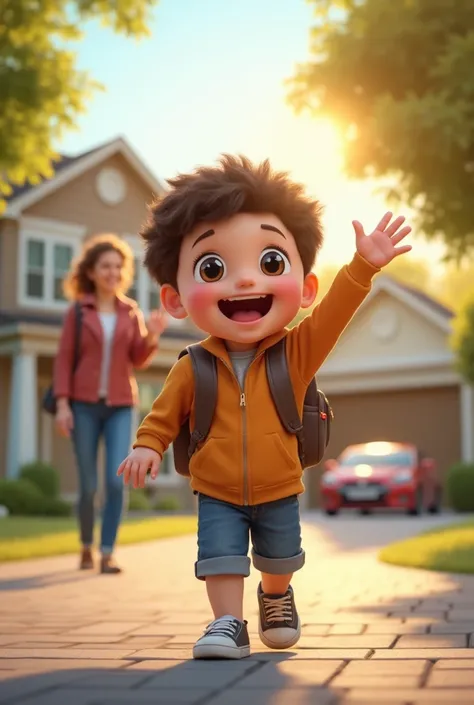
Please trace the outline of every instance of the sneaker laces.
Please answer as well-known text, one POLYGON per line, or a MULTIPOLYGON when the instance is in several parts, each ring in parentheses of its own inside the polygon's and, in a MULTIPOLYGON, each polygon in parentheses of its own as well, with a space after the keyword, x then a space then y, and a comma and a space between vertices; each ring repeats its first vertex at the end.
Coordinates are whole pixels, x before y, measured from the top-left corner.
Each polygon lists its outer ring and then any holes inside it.
POLYGON ((280 598, 262 596, 266 620, 269 622, 282 622, 291 621, 293 615, 291 595, 289 592, 280 598))
POLYGON ((225 616, 218 619, 207 625, 203 636, 221 636, 233 638, 235 636, 237 629, 236 618, 229 616, 230 617, 225 616))

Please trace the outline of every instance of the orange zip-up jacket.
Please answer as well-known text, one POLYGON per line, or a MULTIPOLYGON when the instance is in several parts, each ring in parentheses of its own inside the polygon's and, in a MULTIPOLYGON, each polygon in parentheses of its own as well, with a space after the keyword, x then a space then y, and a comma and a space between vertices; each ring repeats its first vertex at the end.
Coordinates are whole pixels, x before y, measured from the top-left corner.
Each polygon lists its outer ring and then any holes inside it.
MULTIPOLYGON (((253 505, 272 501, 303 492, 302 471, 298 456, 297 439, 283 428, 272 399, 267 380, 264 351, 286 335, 288 363, 296 401, 301 415, 307 387, 371 288, 371 279, 379 271, 356 253, 351 263, 340 270, 327 294, 309 316, 291 330, 285 329, 261 341, 247 372, 244 389, 239 386, 224 341, 211 336, 200 344, 218 358, 218 389, 216 409, 209 435, 196 451, 190 462, 191 488, 214 498, 239 505, 253 505)), ((171 369, 161 393, 139 428, 134 446, 151 448, 161 455, 177 436, 183 422, 190 415, 191 430, 194 425, 194 382, 190 356, 184 356, 171 369)))

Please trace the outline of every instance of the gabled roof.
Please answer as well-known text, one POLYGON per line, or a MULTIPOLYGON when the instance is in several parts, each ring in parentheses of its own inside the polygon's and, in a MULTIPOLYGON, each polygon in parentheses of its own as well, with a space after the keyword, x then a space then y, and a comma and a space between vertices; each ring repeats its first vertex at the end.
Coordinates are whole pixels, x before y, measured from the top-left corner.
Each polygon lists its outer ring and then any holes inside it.
POLYGON ((76 156, 62 155, 54 164, 55 173, 52 178, 43 180, 39 185, 26 184, 19 186, 12 186, 13 192, 7 199, 7 207, 3 217, 18 218, 22 211, 38 202, 51 193, 116 154, 121 154, 131 166, 148 185, 153 194, 159 194, 165 192, 165 187, 154 175, 143 162, 123 137, 118 137, 106 143, 93 148, 76 156))
POLYGON ((388 274, 379 274, 374 281, 371 297, 376 295, 378 292, 383 291, 396 298, 414 311, 428 319, 443 331, 447 333, 451 332, 451 320, 454 316, 454 312, 418 288, 403 284, 388 274))

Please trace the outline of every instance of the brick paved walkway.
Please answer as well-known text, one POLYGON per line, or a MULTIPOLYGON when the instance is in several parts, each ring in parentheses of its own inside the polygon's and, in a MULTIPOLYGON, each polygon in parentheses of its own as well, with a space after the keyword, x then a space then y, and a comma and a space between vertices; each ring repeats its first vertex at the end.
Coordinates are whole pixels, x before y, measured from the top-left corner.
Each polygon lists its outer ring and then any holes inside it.
POLYGON ((182 538, 122 549, 119 555, 127 573, 119 577, 79 574, 72 557, 0 566, 0 703, 28 705, 100 705, 139 704, 234 705, 336 705, 474 703, 474 578, 425 573, 379 565, 374 558, 377 545, 433 524, 433 520, 343 517, 332 520, 311 517, 304 527, 307 566, 293 581, 304 629, 299 646, 287 652, 270 652, 257 641, 256 575, 247 582, 246 612, 253 641, 253 656, 239 662, 191 662, 191 645, 209 618, 202 585, 193 578, 195 538, 182 538))

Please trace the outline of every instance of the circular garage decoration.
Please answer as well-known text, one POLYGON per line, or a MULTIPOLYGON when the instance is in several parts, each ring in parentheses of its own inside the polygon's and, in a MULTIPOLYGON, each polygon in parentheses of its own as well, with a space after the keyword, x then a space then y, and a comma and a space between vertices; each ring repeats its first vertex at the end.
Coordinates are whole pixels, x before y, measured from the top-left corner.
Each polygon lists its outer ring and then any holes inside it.
POLYGON ((116 205, 124 200, 127 191, 126 182, 123 176, 117 169, 111 168, 104 168, 99 173, 96 180, 96 185, 99 196, 103 202, 109 205, 116 205))
POLYGON ((379 307, 373 314, 371 322, 371 329, 374 336, 381 341, 391 341, 396 335, 399 328, 399 318, 398 313, 394 307, 389 305, 385 305, 379 307))

